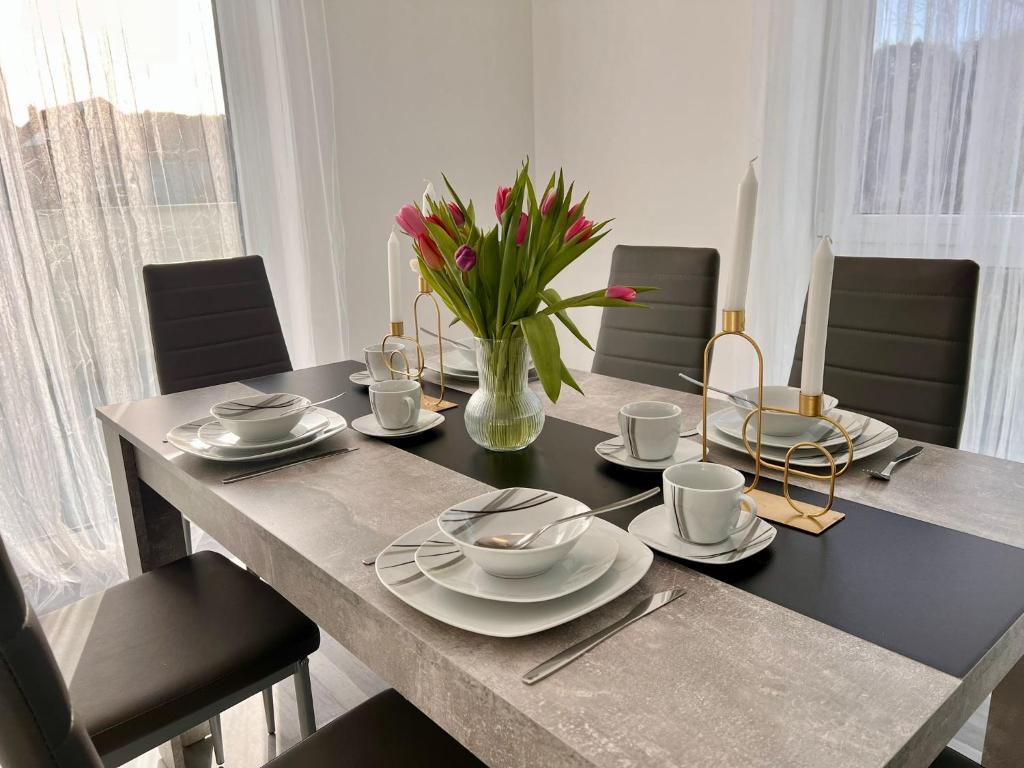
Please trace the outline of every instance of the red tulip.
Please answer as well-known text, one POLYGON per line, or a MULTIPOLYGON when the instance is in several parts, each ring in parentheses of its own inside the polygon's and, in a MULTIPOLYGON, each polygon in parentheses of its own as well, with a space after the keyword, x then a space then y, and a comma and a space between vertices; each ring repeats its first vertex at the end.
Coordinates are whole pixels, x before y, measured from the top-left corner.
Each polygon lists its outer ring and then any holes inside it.
POLYGON ((593 226, 593 222, 583 217, 581 217, 571 224, 565 234, 564 241, 569 242, 578 237, 579 241, 585 240, 590 236, 593 226))
POLYGON ((555 190, 549 190, 543 197, 539 209, 542 216, 548 216, 556 201, 556 195, 555 190))
POLYGON ((629 302, 633 301, 637 295, 637 291, 629 286, 617 285, 613 285, 608 288, 605 293, 605 298, 618 299, 629 302))
POLYGON ((436 214, 431 214, 426 216, 426 220, 440 227, 454 240, 454 235, 444 221, 436 214))
POLYGON ((444 259, 439 250, 436 244, 429 234, 424 233, 416 236, 415 240, 419 254, 430 269, 438 270, 444 267, 444 259))
POLYGON ((455 225, 461 227, 465 221, 465 217, 462 211, 455 202, 449 202, 447 205, 455 225))
POLYGON ((456 251, 454 255, 454 259, 458 268, 464 272, 470 272, 474 267, 477 260, 477 253, 468 245, 463 243, 456 251))
POLYGON ((497 190, 494 207, 496 216, 500 222, 504 212, 509 204, 509 198, 511 190, 509 187, 499 187, 497 190))
POLYGON ((427 229, 421 213, 418 208, 410 204, 403 206, 395 217, 395 221, 406 234, 414 238, 427 233, 427 229))
POLYGON ((521 246, 525 240, 529 226, 529 218, 526 213, 522 213, 521 212, 516 235, 516 245, 521 246))

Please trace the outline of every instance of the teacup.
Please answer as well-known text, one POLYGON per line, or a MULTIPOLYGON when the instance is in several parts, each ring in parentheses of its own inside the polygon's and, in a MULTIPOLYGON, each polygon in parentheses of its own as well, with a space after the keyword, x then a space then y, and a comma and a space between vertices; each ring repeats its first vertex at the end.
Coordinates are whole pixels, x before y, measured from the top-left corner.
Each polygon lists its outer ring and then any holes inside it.
POLYGON ((417 423, 421 407, 421 386, 417 381, 400 379, 376 382, 369 386, 369 398, 372 411, 381 427, 390 430, 408 429, 417 423))
POLYGON ((391 380, 393 376, 391 369, 401 372, 407 371, 404 353, 405 345, 398 342, 387 342, 383 346, 379 343, 366 346, 363 350, 365 364, 373 380, 377 382, 391 380))
POLYGON ((678 534, 686 541, 698 544, 715 544, 745 530, 757 521, 757 501, 743 491, 745 477, 738 471, 723 465, 703 462, 676 464, 663 472, 663 489, 665 504, 674 516, 678 534), (739 524, 742 505, 747 505, 748 519, 739 524))
POLYGON ((682 413, 679 407, 670 403, 654 401, 641 401, 624 405, 619 412, 618 419, 623 442, 630 455, 639 460, 648 461, 655 461, 672 457, 678 444, 682 413))

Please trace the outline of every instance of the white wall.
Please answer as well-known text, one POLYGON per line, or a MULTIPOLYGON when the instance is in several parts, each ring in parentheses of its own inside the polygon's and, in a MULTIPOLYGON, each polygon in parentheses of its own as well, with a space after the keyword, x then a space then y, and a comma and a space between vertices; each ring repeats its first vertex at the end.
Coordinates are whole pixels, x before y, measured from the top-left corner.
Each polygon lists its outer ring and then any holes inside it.
MULTIPOLYGON (((615 217, 612 233, 557 280, 556 286, 563 295, 606 286, 613 246, 619 243, 717 247, 725 255, 733 235, 736 187, 754 153, 750 77, 754 0, 535 0, 533 7, 534 94, 535 144, 539 172, 561 165, 582 189, 592 191, 587 214, 596 219, 615 217)), ((567 334, 562 337, 563 357, 571 367, 589 369, 592 354, 567 334)), ((596 342, 601 310, 589 309, 574 313, 579 325, 592 342, 596 342)))
MULTIPOLYGON (((533 114, 530 0, 386 0, 337 0, 328 4, 327 23, 337 108, 342 206, 346 238, 347 353, 359 359, 363 345, 380 341, 387 328, 386 241, 399 206, 420 199, 427 178, 442 192, 442 169, 462 195, 473 197, 484 216, 490 209, 498 182, 510 183, 523 157, 533 154, 533 114)), ((410 306, 415 292, 414 275, 406 273, 404 290, 410 306)), ((405 258, 414 256, 407 238, 401 237, 405 258)))

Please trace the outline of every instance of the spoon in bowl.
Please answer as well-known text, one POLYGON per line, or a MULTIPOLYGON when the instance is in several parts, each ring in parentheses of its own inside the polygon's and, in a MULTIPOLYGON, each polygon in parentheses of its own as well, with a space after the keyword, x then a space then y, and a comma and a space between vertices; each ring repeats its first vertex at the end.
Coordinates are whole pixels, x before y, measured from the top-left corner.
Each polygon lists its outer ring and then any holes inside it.
POLYGON ((553 527, 567 522, 616 510, 650 498, 661 491, 661 487, 656 487, 631 497, 606 505, 568 516, 555 520, 532 532, 523 534, 519 533, 495 534, 480 537, 473 543, 477 546, 497 549, 516 550, 525 548, 545 532, 553 527))

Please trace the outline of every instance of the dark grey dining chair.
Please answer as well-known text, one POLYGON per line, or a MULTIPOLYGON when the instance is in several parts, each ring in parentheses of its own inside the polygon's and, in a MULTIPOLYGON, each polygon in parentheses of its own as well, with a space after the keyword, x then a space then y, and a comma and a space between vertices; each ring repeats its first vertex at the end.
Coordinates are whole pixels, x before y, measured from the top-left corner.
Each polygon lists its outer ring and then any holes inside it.
POLYGON ((592 370, 597 373, 672 389, 696 392, 700 390, 678 377, 680 370, 697 379, 703 378, 703 354, 706 343, 715 332, 719 253, 712 248, 617 245, 613 253, 609 285, 655 285, 659 290, 642 295, 642 301, 649 309, 630 311, 604 309, 592 370))
MULTIPOLYGON (((958 444, 967 396, 979 269, 975 261, 963 260, 853 257, 836 257, 833 277, 823 390, 839 399, 839 407, 874 416, 894 426, 903 437, 953 447, 958 444)), ((802 320, 790 380, 791 386, 800 386, 804 324, 802 320)))
MULTIPOLYGON (((119 621, 106 635, 109 646, 86 652, 78 665, 82 676, 94 678, 109 672, 114 678, 102 690, 87 696, 75 674, 69 691, 40 621, 26 601, 8 555, 0 541, 0 764, 8 768, 100 768, 129 760, 128 752, 101 754, 103 745, 111 743, 112 733, 90 735, 90 719, 101 705, 113 712, 125 702, 137 700, 151 678, 183 677, 176 685, 182 697, 182 706, 196 706, 197 692, 190 689, 192 665, 178 666, 184 651, 170 647, 179 643, 193 648, 198 643, 186 634, 195 627, 184 624, 163 638, 156 635, 167 622, 162 616, 166 604, 156 602, 147 612, 157 626, 148 629, 129 625, 128 613, 121 613, 123 596, 88 607, 95 624, 104 619, 119 621), (120 653, 151 657, 135 679, 127 678, 122 665, 87 668, 100 652, 107 657, 120 653), (129 633, 123 638, 112 637, 114 630, 129 633), (120 687, 120 705, 114 683, 120 687)), ((332 768, 341 764, 371 768, 442 765, 458 768, 483 768, 479 761, 396 692, 388 689, 343 715, 270 763, 275 768, 332 768)), ((295 618, 282 615, 287 609, 268 598, 264 613, 239 615, 223 597, 230 594, 219 584, 207 608, 224 608, 222 635, 236 635, 252 629, 254 620, 269 624, 259 632, 283 635, 297 628, 296 647, 308 642, 307 632, 295 626, 295 618), (243 621, 242 628, 228 623, 237 618, 243 621)), ((181 569, 173 578, 153 571, 149 597, 168 599, 167 610, 173 613, 178 604, 204 600, 202 569, 198 568, 187 577, 181 569)), ((135 717, 156 721, 169 702, 151 712, 141 711, 135 717)), ((239 584, 250 581, 245 590, 255 588, 247 573, 236 568, 239 584)), ((224 670, 229 680, 238 682, 238 670, 224 670)), ((212 643, 206 650, 216 658, 218 643, 212 643)), ((223 568, 210 560, 203 568, 223 568)), ((225 683, 205 682, 204 689, 225 683)))
POLYGON ((262 257, 253 255, 238 258, 146 265, 142 269, 160 393, 166 394, 293 370, 262 257))

